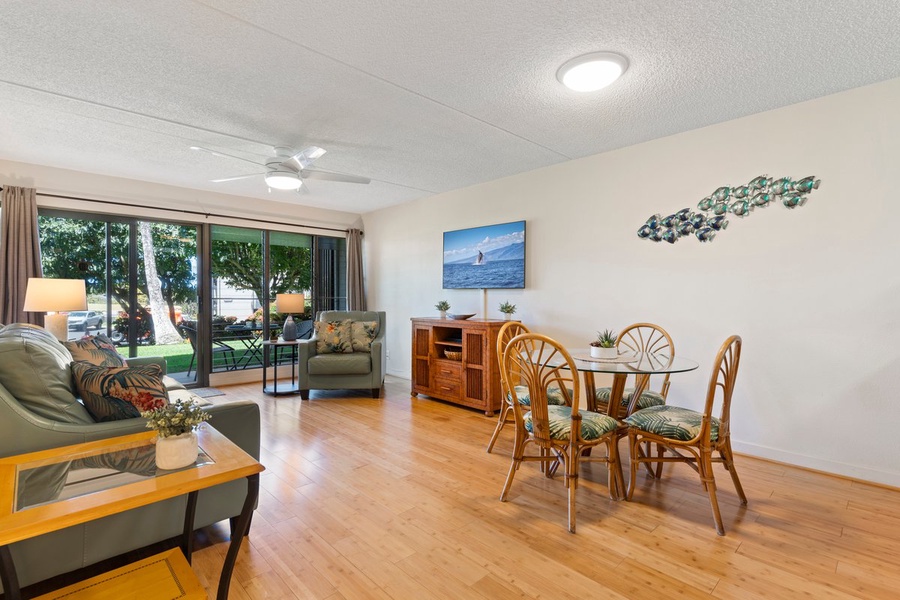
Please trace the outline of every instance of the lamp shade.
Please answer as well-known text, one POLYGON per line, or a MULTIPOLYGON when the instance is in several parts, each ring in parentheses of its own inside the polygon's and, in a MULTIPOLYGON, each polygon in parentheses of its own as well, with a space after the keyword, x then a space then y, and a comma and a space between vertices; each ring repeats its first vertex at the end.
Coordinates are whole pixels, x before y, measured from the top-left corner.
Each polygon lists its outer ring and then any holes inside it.
POLYGON ((284 314, 290 314, 305 313, 305 298, 303 293, 284 293, 276 295, 276 312, 284 314))
POLYGON ((55 312, 81 310, 87 310, 86 286, 84 280, 76 279, 29 278, 27 284, 23 310, 30 312, 55 312))

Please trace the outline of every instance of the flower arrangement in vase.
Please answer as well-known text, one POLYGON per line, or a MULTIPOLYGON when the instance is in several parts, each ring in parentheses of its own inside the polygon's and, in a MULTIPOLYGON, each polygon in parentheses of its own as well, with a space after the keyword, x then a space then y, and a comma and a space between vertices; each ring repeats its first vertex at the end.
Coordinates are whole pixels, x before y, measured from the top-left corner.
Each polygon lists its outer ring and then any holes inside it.
POLYGON ((596 339, 590 343, 591 349, 591 356, 595 358, 614 358, 618 355, 616 345, 617 335, 613 332, 607 329, 602 332, 598 331, 598 335, 596 339))
POLYGON ((516 312, 517 306, 508 302, 504 302, 499 305, 500 312, 504 314, 506 320, 511 320, 512 315, 516 312))
POLYGON ((141 414, 147 421, 147 428, 157 430, 158 437, 156 445, 156 464, 161 469, 178 469, 189 465, 195 461, 199 451, 197 435, 194 430, 212 416, 192 400, 180 400, 141 414))
POLYGON ((440 313, 440 318, 446 318, 450 305, 446 300, 442 300, 436 303, 435 307, 440 313))

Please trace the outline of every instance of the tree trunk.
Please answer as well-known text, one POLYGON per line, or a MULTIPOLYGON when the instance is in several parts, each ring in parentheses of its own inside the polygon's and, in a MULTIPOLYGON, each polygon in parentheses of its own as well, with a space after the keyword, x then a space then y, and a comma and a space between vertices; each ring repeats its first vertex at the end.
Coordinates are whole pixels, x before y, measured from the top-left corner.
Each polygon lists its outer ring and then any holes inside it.
POLYGON ((155 252, 152 239, 150 222, 140 221, 138 225, 140 233, 147 287, 156 344, 160 345, 182 343, 183 339, 171 321, 162 293, 161 284, 157 272, 155 252))

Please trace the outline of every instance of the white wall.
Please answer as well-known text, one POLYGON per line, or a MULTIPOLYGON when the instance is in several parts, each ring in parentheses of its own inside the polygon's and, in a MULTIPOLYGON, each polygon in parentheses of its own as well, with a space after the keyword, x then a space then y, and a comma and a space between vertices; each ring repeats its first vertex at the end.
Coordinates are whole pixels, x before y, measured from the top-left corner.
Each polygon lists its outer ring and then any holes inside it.
POLYGON ((585 346, 599 328, 620 328, 637 320, 660 323, 674 336, 678 354, 701 362, 698 371, 674 376, 668 401, 700 409, 715 352, 728 335, 738 333, 744 338, 744 353, 733 406, 734 443, 737 451, 900 487, 900 412, 895 377, 900 370, 898 314, 900 239, 900 199, 897 192, 900 154, 900 79, 570 162, 364 215, 369 307, 388 311, 389 373, 410 376, 410 316, 436 316, 433 303, 447 298, 456 312, 481 312, 481 291, 441 289, 442 231, 523 219, 527 220, 527 289, 488 292, 489 317, 500 318, 497 305, 506 299, 518 305, 518 316, 530 327, 572 345, 585 346), (823 182, 804 207, 790 212, 779 204, 737 220, 711 244, 700 245, 694 238, 671 245, 637 239, 636 230, 653 212, 665 215, 695 204, 719 186, 743 184, 759 174, 798 177, 817 175, 823 182))

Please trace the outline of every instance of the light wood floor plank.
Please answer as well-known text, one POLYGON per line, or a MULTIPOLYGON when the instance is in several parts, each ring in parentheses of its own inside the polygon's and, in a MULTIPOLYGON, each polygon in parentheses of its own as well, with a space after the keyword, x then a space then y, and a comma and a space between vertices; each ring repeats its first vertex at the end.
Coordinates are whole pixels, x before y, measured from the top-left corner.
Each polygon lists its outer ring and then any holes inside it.
MULTIPOLYGON (((232 599, 245 600, 260 598, 352 600, 573 598, 650 599, 663 598, 811 598, 831 600, 895 599, 900 579, 900 491, 737 455, 736 465, 750 502, 742 508, 726 471, 715 467, 726 537, 716 536, 707 496, 695 472, 681 465, 667 465, 660 481, 640 472, 633 502, 610 501, 604 467, 594 464, 581 468, 577 501, 577 534, 566 532, 566 492, 561 475, 548 480, 533 463, 521 466, 505 504, 498 498, 509 467, 513 429, 504 429, 492 455, 484 451, 496 421, 479 412, 423 397, 410 398, 408 381, 388 377, 383 399, 372 399, 367 392, 340 391, 314 392, 309 402, 293 396, 265 397, 257 383, 227 387, 225 400, 252 400, 261 406, 263 472, 259 506, 239 557, 232 584, 232 599)), ((192 567, 212 599, 228 541, 227 523, 206 528, 199 535, 192 567)))

